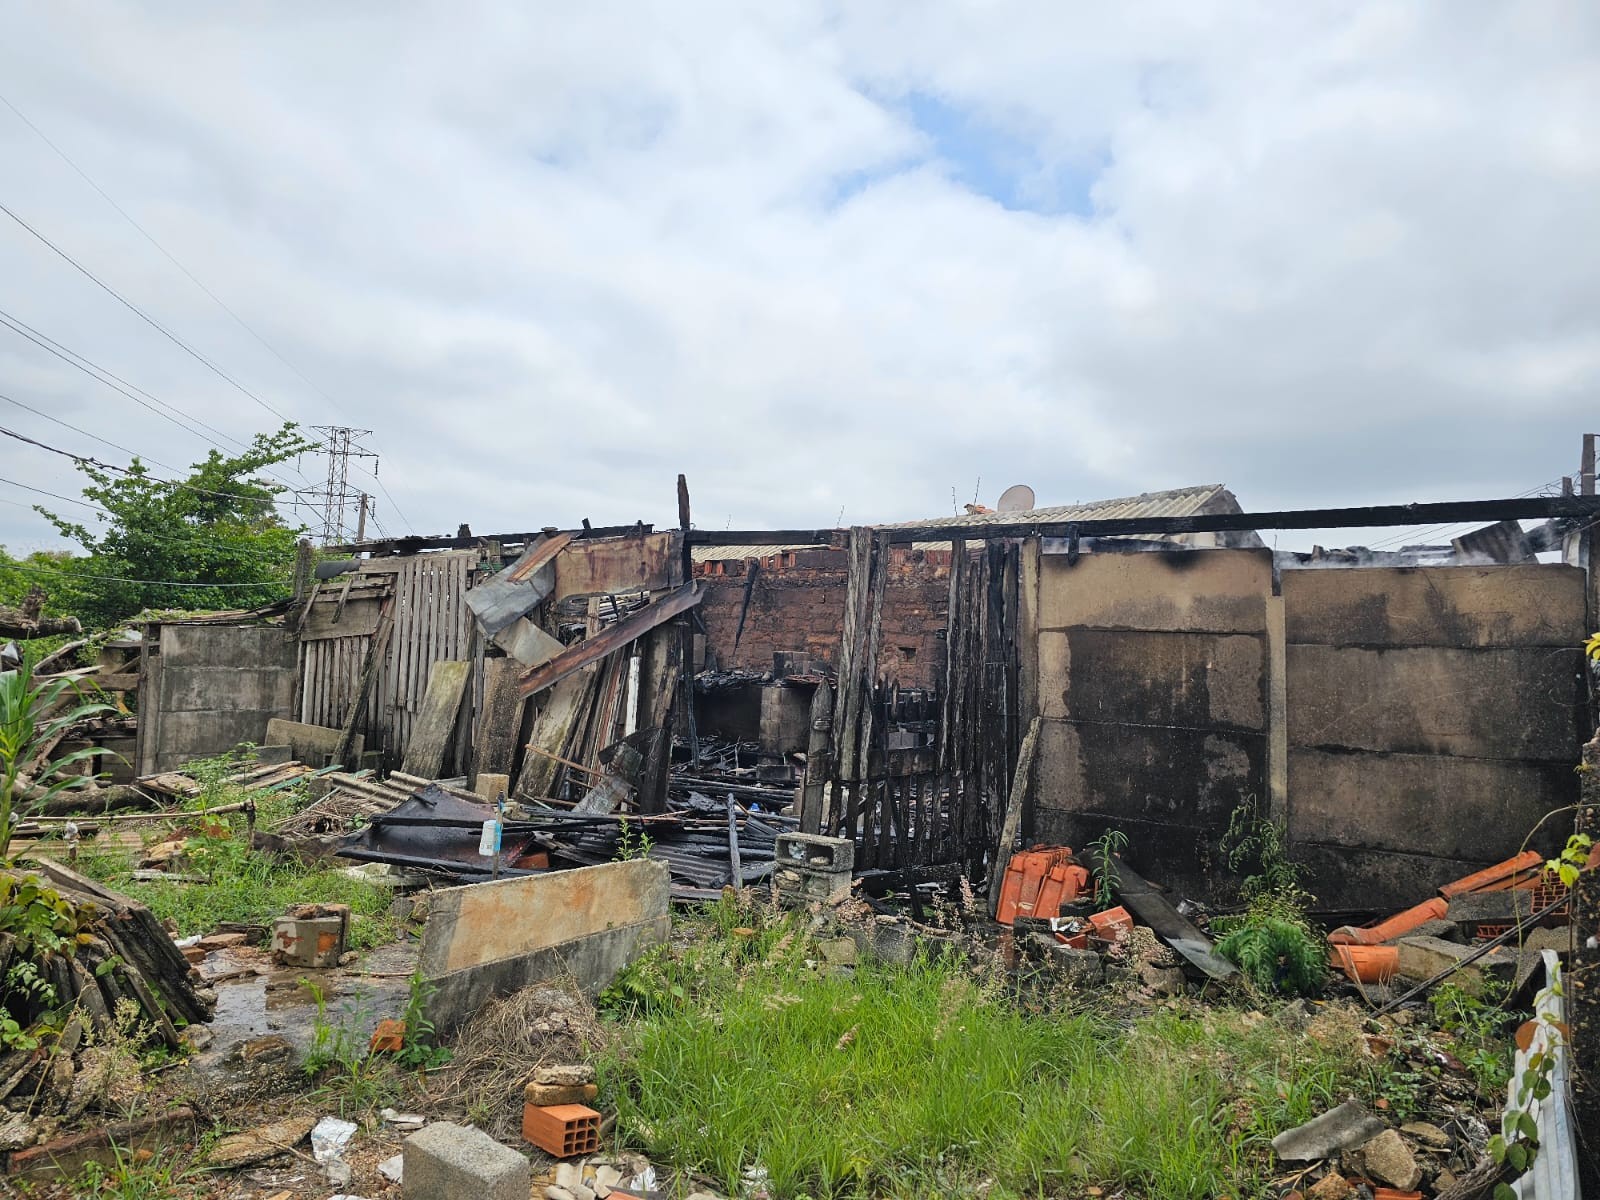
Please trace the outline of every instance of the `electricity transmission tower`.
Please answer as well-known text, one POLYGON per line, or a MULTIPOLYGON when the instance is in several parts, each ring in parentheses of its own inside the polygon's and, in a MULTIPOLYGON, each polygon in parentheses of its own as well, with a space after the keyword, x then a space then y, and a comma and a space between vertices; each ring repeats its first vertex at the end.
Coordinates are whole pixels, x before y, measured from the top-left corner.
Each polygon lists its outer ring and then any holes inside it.
POLYGON ((336 426, 315 426, 314 430, 323 436, 323 452, 327 460, 327 472, 325 484, 296 490, 297 502, 305 505, 317 515, 312 528, 321 523, 320 540, 323 545, 347 542, 353 532, 357 540, 365 536, 366 519, 371 511, 370 496, 349 486, 350 459, 373 459, 372 473, 376 475, 379 456, 365 447, 362 441, 374 431, 336 426), (349 518, 353 509, 356 515, 353 530, 349 518))

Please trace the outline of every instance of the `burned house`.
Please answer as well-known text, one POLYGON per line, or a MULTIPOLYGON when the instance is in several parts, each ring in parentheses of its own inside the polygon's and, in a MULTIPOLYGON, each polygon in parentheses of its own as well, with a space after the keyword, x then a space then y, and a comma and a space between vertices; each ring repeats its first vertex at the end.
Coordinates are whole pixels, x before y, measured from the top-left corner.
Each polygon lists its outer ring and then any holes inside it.
MULTIPOLYGON (((141 646, 140 771, 151 772, 246 741, 291 744, 295 757, 434 780, 543 807, 583 805, 627 764, 622 804, 648 814, 696 791, 854 842, 856 873, 882 881, 993 875, 1015 845, 1084 844, 1111 827, 1128 834, 1131 864, 1184 895, 1225 898, 1233 882, 1218 848, 1232 812, 1250 802, 1280 819, 1324 909, 1378 909, 1512 853, 1542 814, 1571 801, 1589 697, 1581 653, 1591 598, 1586 568, 1536 557, 1565 546, 1576 560, 1591 497, 1249 515, 1218 485, 1063 508, 1033 508, 845 530, 710 533, 681 528, 625 527, 363 543, 337 573, 311 577, 282 611, 150 625, 141 646), (1441 551, 1391 558, 1274 555, 1257 530, 1478 519, 1555 521, 1521 540, 1505 530, 1441 551), (704 744, 739 746, 718 775, 700 760, 704 744)), ((681 882, 716 885, 684 859, 681 882)))

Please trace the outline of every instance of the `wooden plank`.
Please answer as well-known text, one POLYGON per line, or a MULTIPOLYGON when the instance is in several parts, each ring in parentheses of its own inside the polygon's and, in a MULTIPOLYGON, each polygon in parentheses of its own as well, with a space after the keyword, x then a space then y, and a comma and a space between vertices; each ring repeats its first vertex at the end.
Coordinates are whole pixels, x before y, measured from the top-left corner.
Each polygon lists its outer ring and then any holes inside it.
POLYGON ((688 583, 657 602, 568 649, 549 662, 526 672, 520 680, 519 689, 524 696, 539 692, 585 666, 597 661, 673 617, 699 604, 704 595, 696 584, 688 583))
POLYGON ((423 704, 406 747, 403 771, 429 780, 440 776, 455 730, 456 719, 470 670, 470 663, 463 660, 440 660, 432 665, 423 704))
POLYGON ((1041 718, 1033 717, 1022 744, 1007 801, 990 873, 989 888, 989 910, 992 916, 997 910, 1002 881, 1019 836, 1028 792, 1031 787, 1033 770, 1042 722, 1041 718))
POLYGON ((353 768, 358 764, 351 759, 360 755, 356 747, 358 739, 364 740, 357 730, 365 711, 370 705, 372 692, 382 663, 386 660, 388 643, 394 626, 393 599, 385 601, 379 624, 368 644, 366 656, 347 712, 341 726, 340 738, 334 752, 334 761, 353 768))
MULTIPOLYGON (((300 631, 301 641, 308 642, 345 637, 370 635, 376 628, 383 596, 378 593, 351 596, 342 607, 336 598, 331 596, 310 606, 309 614, 300 631)), ((346 583, 354 576, 346 576, 346 583)))
POLYGON ((475 773, 510 774, 514 765, 524 700, 517 691, 517 677, 521 668, 514 658, 497 657, 484 659, 482 676, 483 698, 476 720, 474 738, 475 773))
POLYGON ((859 725, 863 700, 862 678, 870 597, 870 574, 872 542, 865 527, 855 527, 851 529, 844 623, 839 656, 838 676, 840 693, 835 702, 834 719, 835 770, 837 778, 853 780, 859 777, 857 758, 859 725))
POLYGON ((536 748, 544 753, 527 755, 517 781, 516 791, 518 795, 531 798, 544 798, 552 795, 560 764, 549 756, 562 754, 575 719, 586 704, 599 670, 599 666, 592 664, 554 684, 543 697, 543 705, 534 719, 528 742, 530 749, 536 748))
POLYGON ((818 834, 823 827, 825 790, 831 773, 830 737, 834 699, 832 686, 824 679, 816 687, 810 708, 810 731, 800 809, 801 831, 808 834, 818 834))

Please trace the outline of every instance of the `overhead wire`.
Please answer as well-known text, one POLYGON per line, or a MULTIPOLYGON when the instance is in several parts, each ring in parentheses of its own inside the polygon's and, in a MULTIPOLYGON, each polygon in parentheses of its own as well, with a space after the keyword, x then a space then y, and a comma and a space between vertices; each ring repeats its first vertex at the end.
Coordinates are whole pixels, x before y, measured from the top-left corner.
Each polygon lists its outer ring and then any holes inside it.
MULTIPOLYGON (((99 382, 217 449, 229 454, 235 453, 217 439, 224 438, 247 451, 250 447, 248 443, 231 436, 124 379, 17 318, 0 308, 0 326, 4 326, 99 382), (193 428, 184 421, 191 421, 201 429, 193 428), (200 429, 218 435, 212 437, 200 429)), ((262 471, 287 488, 294 488, 290 482, 268 469, 262 471)))
POLYGON ((79 427, 7 395, 0 394, 0 399, 33 414, 71 431, 126 453, 135 458, 142 459, 169 470, 178 469, 151 456, 141 454, 125 446, 79 427))
MULTIPOLYGON (((201 488, 183 481, 164 479, 125 467, 59 448, 0 425, 0 434, 72 460, 76 463, 118 473, 152 483, 222 499, 237 500, 241 498, 240 493, 201 488)), ((0 399, 11 399, 1 393, 0 399)))
MULTIPOLYGON (((162 544, 192 546, 198 544, 233 554, 265 560, 278 557, 262 550, 244 546, 227 546, 220 542, 204 538, 177 538, 145 530, 139 536, 162 544)), ((116 518, 116 514, 98 505, 5 477, 0 477, 0 483, 12 486, 57 500, 81 506, 107 517, 116 518)), ((38 512, 37 506, 24 506, 38 512)), ((21 504, 16 501, 6 501, 15 504, 21 504)))
POLYGON ((0 93, 0 101, 120 215, 158 251, 241 327, 315 392, 331 405, 334 401, 195 275, 91 177, 8 98, 0 93))
MULTIPOLYGON (((0 94, 0 101, 130 225, 237 324, 326 402, 336 407, 334 399, 229 306, 126 210, 69 155, 7 97, 0 94)), ((215 364, 105 283, 1 203, 1 208, 17 223, 139 316, 246 395, 283 421, 284 415, 223 371, 215 364)), ((358 468, 370 476, 402 522, 411 530, 411 523, 375 472, 358 468)), ((293 469, 308 485, 312 482, 297 465, 293 469)))
POLYGON ((288 422, 288 417, 230 375, 162 324, 97 276, 1 201, 0 210, 38 240, 124 306, 219 377, 281 421, 288 422))

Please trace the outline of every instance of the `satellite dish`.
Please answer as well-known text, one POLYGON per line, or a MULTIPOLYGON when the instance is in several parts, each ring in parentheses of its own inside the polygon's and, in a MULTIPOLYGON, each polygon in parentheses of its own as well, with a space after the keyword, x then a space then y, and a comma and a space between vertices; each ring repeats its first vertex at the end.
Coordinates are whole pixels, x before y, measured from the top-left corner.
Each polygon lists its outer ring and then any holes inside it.
POLYGON ((1008 488, 997 501, 997 512, 1012 512, 1027 511, 1034 508, 1036 501, 1035 494, 1032 488, 1024 484, 1019 484, 1008 488))

